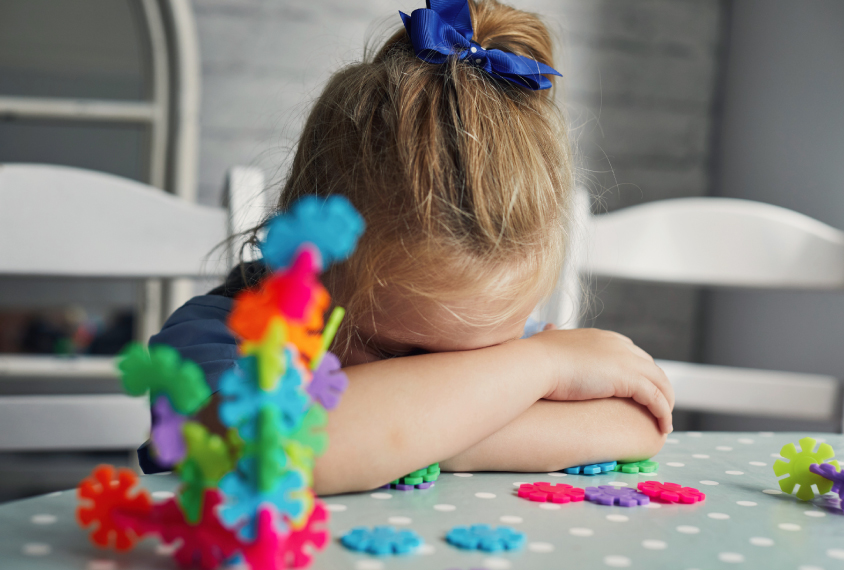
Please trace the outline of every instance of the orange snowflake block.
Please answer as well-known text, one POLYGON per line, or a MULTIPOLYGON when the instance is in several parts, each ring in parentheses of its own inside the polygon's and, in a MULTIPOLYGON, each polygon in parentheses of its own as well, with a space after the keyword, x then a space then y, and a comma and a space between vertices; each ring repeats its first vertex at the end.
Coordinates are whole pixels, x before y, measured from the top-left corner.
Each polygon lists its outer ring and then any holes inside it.
POLYGON ((106 548, 113 546, 117 551, 125 551, 132 548, 140 535, 133 530, 115 520, 114 514, 118 509, 122 512, 141 517, 146 516, 151 511, 151 501, 148 492, 143 489, 132 492, 138 481, 137 475, 128 469, 120 469, 116 472, 112 465, 100 465, 91 474, 78 485, 77 494, 82 501, 76 512, 77 521, 84 529, 96 524, 96 528, 89 536, 95 545, 106 548))

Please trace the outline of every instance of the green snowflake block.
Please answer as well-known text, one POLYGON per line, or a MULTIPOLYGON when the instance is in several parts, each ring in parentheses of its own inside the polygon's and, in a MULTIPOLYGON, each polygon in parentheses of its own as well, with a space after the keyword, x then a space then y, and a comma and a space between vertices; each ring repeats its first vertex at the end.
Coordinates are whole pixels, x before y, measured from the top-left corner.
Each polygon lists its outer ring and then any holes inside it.
POLYGON ((658 468, 658 462, 650 460, 643 460, 641 461, 626 463, 617 463, 613 471, 631 474, 640 473, 649 473, 656 472, 658 468))
POLYGON ((123 387, 128 394, 134 396, 141 396, 149 392, 151 403, 162 393, 168 397, 173 408, 181 415, 192 415, 207 401, 211 394, 202 369, 193 361, 181 358, 180 354, 172 347, 165 345, 154 345, 148 351, 142 344, 132 343, 122 351, 118 365, 122 378, 123 387))
POLYGON ((815 452, 816 439, 810 437, 806 437, 799 440, 801 450, 799 453, 794 444, 790 443, 781 448, 780 455, 791 461, 777 460, 773 466, 774 473, 778 477, 789 475, 778 480, 783 492, 790 494, 794 492, 795 486, 800 486, 796 494, 797 498, 806 501, 813 499, 815 494, 811 486, 815 485, 820 495, 826 494, 831 490, 832 482, 810 471, 810 465, 815 464, 821 464, 826 462, 839 468, 837 460, 827 461, 834 456, 834 450, 828 443, 822 443, 815 452))

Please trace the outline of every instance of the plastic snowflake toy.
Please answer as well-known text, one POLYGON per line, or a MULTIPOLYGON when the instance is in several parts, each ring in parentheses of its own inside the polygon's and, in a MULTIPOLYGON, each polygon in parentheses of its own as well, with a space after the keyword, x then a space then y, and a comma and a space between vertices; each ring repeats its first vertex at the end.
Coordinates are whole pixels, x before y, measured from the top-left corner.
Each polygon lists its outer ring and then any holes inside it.
POLYGON ((614 471, 617 465, 616 461, 602 463, 576 466, 575 466, 561 470, 567 474, 571 474, 594 475, 614 471))
POLYGON ((527 540, 524 534, 509 527, 502 526, 496 528, 481 524, 468 527, 460 526, 452 528, 446 535, 447 542, 459 548, 467 550, 480 550, 488 552, 496 552, 504 550, 520 550, 527 540))
MULTIPOLYGON (((337 358, 328 352, 345 311, 336 306, 324 327, 324 314, 330 307, 330 297, 317 278, 325 265, 349 257, 363 229, 363 221, 344 197, 308 197, 268 223, 267 239, 259 246, 271 271, 259 285, 238 295, 227 323, 240 342, 238 364, 221 377, 218 419, 229 431, 217 434, 208 419, 211 392, 198 365, 182 358, 176 349, 162 345, 147 348, 133 344, 123 352, 119 365, 125 390, 135 396, 149 395, 156 418, 152 436, 154 456, 174 468, 182 483, 175 497, 154 505, 144 490, 133 492, 138 480, 130 471, 101 466, 79 485, 78 523, 92 530, 91 539, 96 545, 128 551, 141 536, 157 536, 167 544, 178 544, 174 556, 180 565, 210 570, 237 559, 253 570, 278 570, 307 567, 314 553, 328 545, 327 511, 311 490, 315 460, 328 446, 326 409, 335 408, 348 383, 337 358)), ((376 551, 408 552, 421 542, 407 530, 390 536, 379 530, 365 548, 376 551)), ((422 474, 422 482, 439 474, 438 470, 422 474)))
POLYGON ((697 502, 701 502, 705 500, 705 494, 694 488, 688 487, 684 487, 678 484, 669 482, 663 483, 652 481, 648 481, 638 483, 638 491, 652 499, 657 499, 663 502, 674 503, 692 504, 697 502))
POLYGON ((603 485, 596 487, 587 487, 585 490, 585 497, 588 501, 599 504, 609 506, 633 507, 647 504, 651 501, 648 496, 633 489, 625 487, 617 487, 609 485, 603 485))
POLYGON ((809 468, 811 472, 822 477, 832 482, 831 491, 839 495, 839 500, 844 500, 844 473, 837 468, 831 463, 825 463, 823 464, 812 464, 809 468))
POLYGON ((583 501, 584 497, 584 489, 579 488, 566 484, 552 484, 545 482, 539 482, 531 484, 521 484, 516 495, 520 497, 536 502, 548 502, 560 504, 583 501))
POLYGON ((619 463, 612 469, 616 472, 620 472, 629 474, 642 473, 655 473, 658 469, 658 462, 650 460, 643 460, 645 461, 640 461, 628 463, 619 463))
POLYGON ((393 488, 399 490, 426 489, 432 487, 440 474, 439 464, 435 463, 425 468, 415 471, 388 484, 381 488, 393 488))
POLYGON ((408 530, 397 531, 394 527, 386 526, 377 526, 370 530, 365 527, 356 527, 341 538, 341 544, 350 550, 377 555, 409 554, 423 543, 420 538, 415 532, 408 530))
POLYGON ((834 455, 834 449, 827 443, 821 443, 816 452, 814 449, 817 442, 814 438, 806 437, 799 440, 801 451, 798 452, 793 443, 786 444, 780 451, 780 455, 789 461, 778 460, 774 462, 773 467, 774 472, 777 477, 787 476, 778 480, 781 491, 790 494, 794 493, 794 489, 798 485, 797 498, 806 501, 813 499, 816 495, 812 488, 814 485, 820 495, 826 494, 832 489, 833 482, 811 471, 811 465, 829 464, 838 469, 840 464, 835 460, 829 461, 834 455))

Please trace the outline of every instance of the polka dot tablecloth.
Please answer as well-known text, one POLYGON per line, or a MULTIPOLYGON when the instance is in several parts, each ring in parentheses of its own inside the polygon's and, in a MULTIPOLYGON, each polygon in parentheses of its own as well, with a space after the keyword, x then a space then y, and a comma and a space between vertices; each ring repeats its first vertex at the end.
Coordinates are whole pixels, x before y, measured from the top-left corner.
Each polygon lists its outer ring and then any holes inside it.
MULTIPOLYGON (((780 492, 771 467, 783 445, 809 435, 827 441, 844 456, 844 437, 835 434, 709 433, 673 433, 656 460, 661 463, 657 475, 613 473, 589 477, 580 475, 507 473, 444 473, 434 487, 424 490, 361 493, 326 498, 334 540, 311 567, 316 570, 373 570, 397 568, 435 570, 479 568, 489 569, 626 568, 670 569, 751 568, 804 570, 815 569, 844 569, 844 517, 837 503, 828 495, 807 503, 780 492), (701 489, 707 496, 705 503, 692 505, 653 504, 635 508, 608 507, 585 502, 564 504, 534 503, 515 497, 519 484, 545 480, 583 487, 599 484, 633 487, 642 480, 670 481, 701 489), (336 538, 355 526, 386 524, 415 531, 426 541, 415 556, 398 558, 377 558, 350 552, 341 547, 336 538), (446 544, 444 536, 453 526, 477 524, 508 525, 527 534, 526 548, 519 552, 493 555, 460 551, 446 544)), ((69 491, 0 505, 0 568, 19 570, 128 570, 177 569, 167 550, 152 540, 143 541, 132 553, 121 555, 95 549, 74 522, 75 492, 69 491)), ((157 500, 166 498, 178 482, 168 475, 142 478, 157 500)))

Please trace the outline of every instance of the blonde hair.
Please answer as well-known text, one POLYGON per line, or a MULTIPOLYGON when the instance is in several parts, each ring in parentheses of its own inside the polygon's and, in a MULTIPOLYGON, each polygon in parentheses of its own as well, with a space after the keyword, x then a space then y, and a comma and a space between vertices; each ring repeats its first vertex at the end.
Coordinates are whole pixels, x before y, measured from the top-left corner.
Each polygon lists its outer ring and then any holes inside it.
MULTIPOLYGON (((456 56, 443 65, 429 64, 416 57, 405 29, 395 33, 373 56, 335 72, 316 102, 305 124, 278 204, 282 212, 303 195, 343 194, 366 219, 367 228, 353 257, 329 270, 323 280, 337 303, 359 317, 379 311, 378 291, 395 286, 434 300, 496 287, 502 298, 515 300, 529 292, 549 294, 561 267, 565 246, 566 217, 572 184, 572 166, 564 120, 549 91, 531 91, 492 76, 456 56)), ((487 49, 494 48, 526 56, 552 66, 552 37, 537 16, 492 1, 469 0, 475 42, 487 49)), ((489 315, 489 321, 503 320, 508 314, 489 315)))

